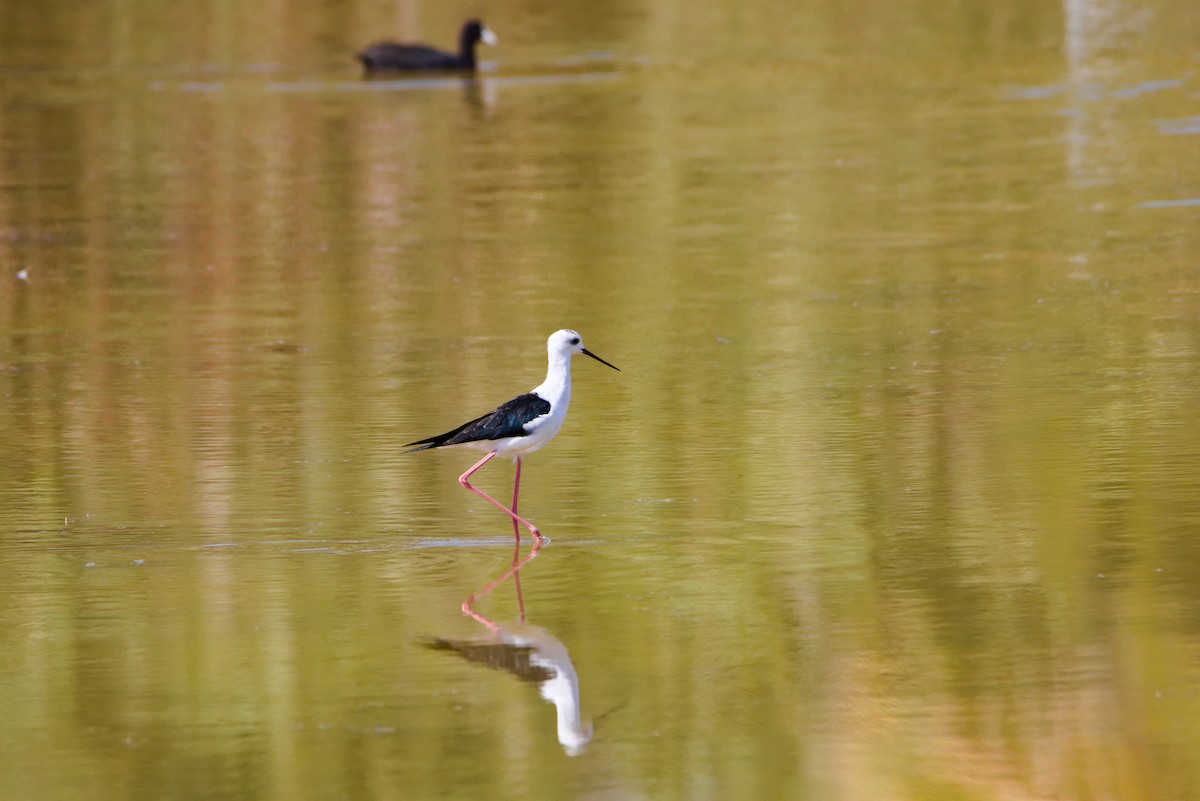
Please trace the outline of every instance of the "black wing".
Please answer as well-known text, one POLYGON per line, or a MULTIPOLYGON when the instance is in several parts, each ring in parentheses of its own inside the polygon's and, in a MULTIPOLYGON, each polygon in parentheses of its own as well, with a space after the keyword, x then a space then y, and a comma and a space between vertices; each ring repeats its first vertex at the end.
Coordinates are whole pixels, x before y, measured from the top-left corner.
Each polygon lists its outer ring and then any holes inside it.
POLYGON ((550 412, 552 404, 535 394, 529 393, 508 401, 489 413, 444 434, 410 443, 404 447, 419 446, 411 450, 421 450, 478 441, 502 439, 530 434, 523 426, 550 412))

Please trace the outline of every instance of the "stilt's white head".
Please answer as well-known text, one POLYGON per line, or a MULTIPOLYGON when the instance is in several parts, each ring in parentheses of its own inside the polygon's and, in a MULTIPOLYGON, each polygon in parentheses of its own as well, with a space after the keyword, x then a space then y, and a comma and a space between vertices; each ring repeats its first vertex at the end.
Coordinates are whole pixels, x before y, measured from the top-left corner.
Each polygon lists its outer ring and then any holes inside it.
POLYGON ((618 368, 590 352, 583 346, 582 339, 578 332, 570 329, 563 329, 553 333, 548 340, 548 352, 552 360, 556 356, 571 356, 577 354, 584 354, 618 371, 618 368))

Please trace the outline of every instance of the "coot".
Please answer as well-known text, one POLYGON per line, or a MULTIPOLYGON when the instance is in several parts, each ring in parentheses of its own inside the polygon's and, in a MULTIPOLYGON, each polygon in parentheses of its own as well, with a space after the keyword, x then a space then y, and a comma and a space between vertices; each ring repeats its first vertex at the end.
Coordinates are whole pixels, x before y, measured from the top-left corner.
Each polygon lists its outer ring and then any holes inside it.
POLYGON ((475 46, 478 41, 492 46, 498 43, 497 37, 479 20, 470 20, 464 24, 460 32, 459 52, 454 54, 423 45, 380 42, 372 45, 358 54, 358 58, 363 64, 368 73, 396 71, 447 70, 476 70, 475 46))

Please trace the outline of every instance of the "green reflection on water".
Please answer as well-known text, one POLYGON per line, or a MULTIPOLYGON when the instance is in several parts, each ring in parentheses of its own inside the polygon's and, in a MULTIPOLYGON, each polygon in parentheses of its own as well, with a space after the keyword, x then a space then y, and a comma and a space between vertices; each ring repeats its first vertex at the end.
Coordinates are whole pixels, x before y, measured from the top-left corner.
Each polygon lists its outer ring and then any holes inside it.
MULTIPOLYGON (((291 13, 282 29, 261 8, 184 4, 169 20, 148 7, 75 9, 48 20, 21 7, 0 33, 13 70, 0 77, 0 332, 0 541, 9 575, 0 592, 0 795, 6 798, 644 797, 663 798, 1196 798, 1198 523, 1200 350, 1192 139, 1191 14, 1140 14, 1121 4, 983 4, 935 13, 916 4, 829 8, 725 3, 708 10, 622 4, 601 25, 518 6, 496 21, 498 67, 475 84, 351 92, 357 68, 342 56, 388 28, 442 42, 458 11, 388 13, 353 3, 291 13), (470 454, 399 455, 397 444, 455 425, 540 381, 547 333, 571 325, 624 372, 606 376, 577 364, 572 415, 559 439, 526 462, 521 507, 554 541, 522 571, 523 610, 507 585, 479 600, 479 613, 503 626, 521 620, 568 652, 594 739, 571 759, 537 686, 421 646, 486 636, 460 604, 512 564, 506 520, 455 484, 470 454)), ((511 468, 496 463, 479 476, 489 493, 507 492, 511 468)))

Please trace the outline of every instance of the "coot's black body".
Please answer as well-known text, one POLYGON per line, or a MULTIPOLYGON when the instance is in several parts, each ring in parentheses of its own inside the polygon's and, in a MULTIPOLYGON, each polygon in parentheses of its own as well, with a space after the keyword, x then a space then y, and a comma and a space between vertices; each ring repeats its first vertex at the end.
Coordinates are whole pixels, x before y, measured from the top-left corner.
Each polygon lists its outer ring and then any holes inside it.
POLYGON ((358 58, 363 64, 368 73, 419 71, 474 71, 476 67, 475 47, 480 40, 487 44, 494 44, 498 41, 494 34, 479 20, 470 20, 463 25, 460 34, 459 52, 454 54, 423 45, 380 42, 372 45, 358 54, 358 58))

